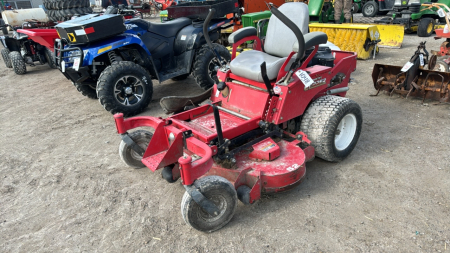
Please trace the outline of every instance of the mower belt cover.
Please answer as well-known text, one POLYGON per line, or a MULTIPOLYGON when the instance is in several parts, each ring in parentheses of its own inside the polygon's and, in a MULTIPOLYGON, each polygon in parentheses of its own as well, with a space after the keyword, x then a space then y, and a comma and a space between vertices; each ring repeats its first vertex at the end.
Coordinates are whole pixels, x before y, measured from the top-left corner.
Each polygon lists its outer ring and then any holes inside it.
POLYGON ((56 26, 55 27, 61 39, 65 39, 72 45, 78 45, 85 44, 101 40, 119 34, 123 33, 126 29, 124 22, 123 17, 120 15, 109 14, 100 16, 97 14, 91 14, 61 23, 56 26))
POLYGON ((376 25, 354 24, 333 24, 313 23, 309 23, 310 32, 320 31, 326 33, 328 37, 328 40, 337 46, 344 51, 357 52, 357 59, 367 59, 371 57, 372 50, 377 42, 380 38, 380 34, 376 25))
POLYGON ((396 93, 404 95, 407 97, 412 96, 422 98, 422 102, 426 99, 430 99, 437 100, 441 102, 450 102, 449 96, 450 82, 450 73, 422 69, 412 72, 409 71, 405 72, 401 72, 402 66, 396 66, 379 64, 375 64, 372 73, 372 77, 375 89, 379 92, 382 91, 387 91, 391 94, 396 93), (412 77, 406 77, 407 73, 412 77))

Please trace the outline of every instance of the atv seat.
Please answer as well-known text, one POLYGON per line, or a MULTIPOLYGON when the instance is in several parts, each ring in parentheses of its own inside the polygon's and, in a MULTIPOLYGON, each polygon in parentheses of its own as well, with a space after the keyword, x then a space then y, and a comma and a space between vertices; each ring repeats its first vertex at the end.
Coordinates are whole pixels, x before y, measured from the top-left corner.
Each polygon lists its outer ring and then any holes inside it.
MULTIPOLYGON (((255 50, 245 51, 241 53, 230 62, 231 73, 254 81, 263 82, 260 66, 264 62, 266 62, 267 75, 270 80, 276 79, 281 67, 291 52, 298 52, 298 42, 293 32, 274 15, 272 15, 269 21, 264 46, 265 52, 255 50)), ((305 42, 305 49, 321 44, 327 43, 327 35, 322 32, 315 32, 307 34, 308 30, 309 16, 308 6, 300 2, 291 2, 282 5, 277 9, 297 25, 304 36, 305 42)), ((291 58, 292 62, 295 59, 291 58)))
POLYGON ((127 22, 130 24, 134 24, 138 26, 142 29, 146 29, 150 32, 155 33, 164 37, 174 37, 182 28, 191 24, 192 23, 191 19, 184 17, 180 18, 163 23, 156 23, 148 22, 144 20, 140 19, 134 19, 127 22))
POLYGON ((165 37, 174 37, 181 29, 182 28, 191 24, 192 20, 188 18, 184 17, 180 18, 163 23, 155 23, 149 22, 148 29, 149 32, 155 33, 165 37))

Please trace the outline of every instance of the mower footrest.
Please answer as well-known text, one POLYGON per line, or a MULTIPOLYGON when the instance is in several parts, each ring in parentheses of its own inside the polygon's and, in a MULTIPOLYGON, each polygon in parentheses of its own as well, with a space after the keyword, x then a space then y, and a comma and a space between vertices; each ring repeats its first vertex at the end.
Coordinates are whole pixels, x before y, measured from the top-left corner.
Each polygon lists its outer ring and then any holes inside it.
POLYGON ((143 164, 149 168, 152 172, 155 172, 158 168, 159 165, 163 159, 167 151, 162 151, 162 152, 155 154, 151 156, 146 157, 141 160, 143 164))

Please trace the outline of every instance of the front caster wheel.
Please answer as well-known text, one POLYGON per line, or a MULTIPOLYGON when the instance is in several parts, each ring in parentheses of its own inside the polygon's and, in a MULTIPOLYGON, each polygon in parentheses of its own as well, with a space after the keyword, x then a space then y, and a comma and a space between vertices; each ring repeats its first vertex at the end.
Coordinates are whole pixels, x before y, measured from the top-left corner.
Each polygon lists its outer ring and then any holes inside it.
POLYGON ((235 212, 237 205, 237 194, 232 184, 224 178, 217 176, 209 176, 198 179, 194 183, 194 184, 204 196, 215 204, 220 211, 219 215, 213 216, 202 209, 192 198, 186 191, 184 195, 181 204, 181 211, 183 218, 187 224, 200 231, 207 232, 213 232, 225 226, 232 218, 235 212))
MULTIPOLYGON (((146 166, 141 162, 142 156, 140 155, 122 140, 119 147, 119 153, 120 157, 124 163, 131 167, 136 168, 142 168, 146 166)), ((148 146, 153 134, 147 131, 143 130, 138 130, 129 134, 129 137, 139 146, 143 149, 146 150, 148 146)))
POLYGON ((97 95, 100 102, 106 110, 113 114, 118 113, 123 113, 126 117, 135 115, 143 111, 147 107, 151 100, 153 91, 151 77, 143 67, 132 62, 122 61, 108 66, 101 74, 97 83, 97 95))

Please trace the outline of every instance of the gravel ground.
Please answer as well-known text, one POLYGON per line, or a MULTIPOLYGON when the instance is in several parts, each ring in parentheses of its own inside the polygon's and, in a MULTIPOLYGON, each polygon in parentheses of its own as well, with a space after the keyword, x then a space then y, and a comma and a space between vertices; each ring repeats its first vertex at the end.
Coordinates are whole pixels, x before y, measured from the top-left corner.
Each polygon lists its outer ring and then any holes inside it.
MULTIPOLYGON (((307 163, 307 176, 302 184, 288 192, 266 196, 250 207, 239 203, 235 216, 227 226, 216 232, 207 234, 194 230, 185 224, 180 213, 180 203, 185 189, 178 183, 168 185, 159 174, 146 169, 130 169, 119 159, 118 148, 120 137, 116 133, 113 117, 102 108, 98 101, 83 97, 61 73, 46 66, 28 67, 27 75, 19 76, 0 63, 0 174, 0 252, 7 252, 291 252, 450 252, 450 168, 449 105, 435 105, 429 100, 422 106, 420 99, 407 99, 383 94, 377 97, 368 96, 375 93, 371 79, 373 63, 401 65, 410 59, 420 40, 426 40, 428 48, 438 50, 441 41, 406 34, 402 49, 381 49, 376 60, 359 61, 347 96, 362 106, 364 122, 360 140, 352 154, 341 163, 329 163, 319 159, 307 163)), ((186 81, 155 83, 153 101, 141 115, 164 116, 158 102, 162 96, 196 94, 201 92, 190 76, 186 81)))

